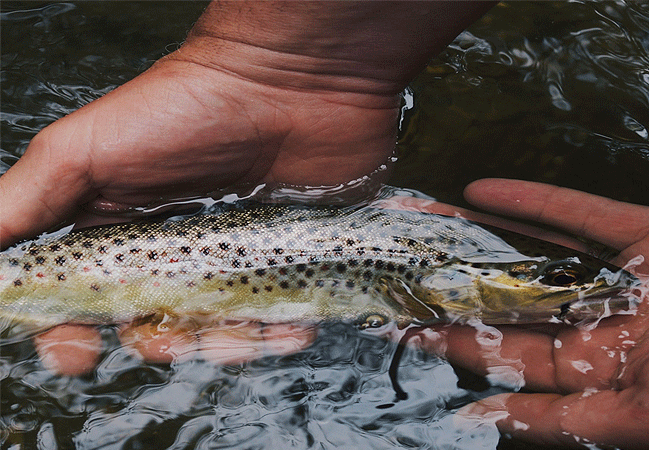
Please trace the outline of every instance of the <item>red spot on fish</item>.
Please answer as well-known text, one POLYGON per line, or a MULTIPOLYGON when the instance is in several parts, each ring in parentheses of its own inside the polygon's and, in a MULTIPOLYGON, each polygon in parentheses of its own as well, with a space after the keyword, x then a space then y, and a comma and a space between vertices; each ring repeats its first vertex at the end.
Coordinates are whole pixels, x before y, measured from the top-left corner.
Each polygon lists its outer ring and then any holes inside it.
POLYGON ((85 272, 89 272, 91 269, 91 268, 86 266, 86 267, 83 268, 84 273, 85 272))
POLYGON ((160 285, 160 283, 156 281, 157 282, 155 282, 152 284, 156 287, 159 287, 160 285))
POLYGON ((125 284, 128 282, 124 279, 120 279, 119 281, 121 284, 125 284))
MULTIPOLYGON (((40 278, 46 277, 45 276, 45 274, 41 272, 39 272, 35 275, 40 278)), ((1 277, 0 279, 2 279, 1 277)))
POLYGON ((171 263, 175 263, 179 261, 179 259, 177 258, 170 258, 169 262, 171 263))

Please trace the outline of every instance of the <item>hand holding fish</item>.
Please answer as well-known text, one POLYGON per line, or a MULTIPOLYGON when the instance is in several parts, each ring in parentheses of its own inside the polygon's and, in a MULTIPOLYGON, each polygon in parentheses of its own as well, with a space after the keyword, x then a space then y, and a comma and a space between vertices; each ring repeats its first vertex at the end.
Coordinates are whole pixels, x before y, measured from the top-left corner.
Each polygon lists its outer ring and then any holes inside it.
POLYGON ((575 327, 563 328, 558 334, 509 326, 483 329, 459 326, 440 326, 430 333, 421 335, 424 348, 442 353, 453 363, 498 381, 505 375, 522 383, 527 392, 497 395, 466 406, 459 412, 462 417, 484 421, 495 421, 501 432, 518 438, 551 445, 579 446, 583 443, 603 444, 623 448, 648 448, 648 314, 647 291, 648 257, 648 211, 646 207, 622 203, 580 192, 551 186, 513 180, 481 180, 468 186, 464 194, 472 204, 490 211, 549 224, 611 246, 621 252, 615 261, 622 266, 633 258, 643 257, 642 262, 634 268, 636 275, 644 280, 644 301, 634 315, 624 315, 602 319, 596 328, 575 327))
POLYGON ((401 2, 214 2, 210 4, 180 49, 155 63, 149 70, 124 85, 43 129, 31 142, 24 155, 0 180, 0 245, 3 249, 20 239, 37 234, 74 217, 80 205, 109 214, 163 200, 206 194, 220 188, 245 184, 276 183, 303 186, 337 186, 368 175, 387 162, 394 149, 400 102, 399 93, 439 50, 490 7, 492 3, 415 2, 409 6, 401 2))

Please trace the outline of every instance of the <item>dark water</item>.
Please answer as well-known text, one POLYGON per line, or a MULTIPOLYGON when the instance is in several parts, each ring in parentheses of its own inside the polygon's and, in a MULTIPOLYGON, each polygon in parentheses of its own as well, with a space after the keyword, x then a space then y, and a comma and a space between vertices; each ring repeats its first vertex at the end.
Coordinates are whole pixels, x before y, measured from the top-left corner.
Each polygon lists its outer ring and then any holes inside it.
MULTIPOLYGON (((342 324, 326 324, 313 346, 295 355, 265 358, 242 366, 219 366, 198 360, 166 366, 143 364, 118 347, 113 328, 102 329, 107 349, 96 372, 83 378, 54 377, 41 367, 29 340, 5 344, 0 357, 1 448, 85 449, 190 448, 496 448, 533 448, 499 437, 489 424, 462 435, 450 424, 452 411, 475 399, 507 390, 457 375, 448 363, 419 351, 407 350, 400 363, 399 382, 410 398, 397 403, 388 368, 397 345, 342 324)), ((641 2, 517 2, 501 4, 457 39, 412 85, 415 107, 407 111, 398 147, 400 158, 390 184, 419 190, 446 202, 462 204, 461 189, 472 180, 488 176, 512 177, 558 184, 641 204, 648 204, 648 5, 641 2)), ((13 164, 39 129, 139 74, 158 58, 177 47, 206 4, 195 2, 92 2, 74 3, 2 2, 2 65, 1 172, 13 164)))

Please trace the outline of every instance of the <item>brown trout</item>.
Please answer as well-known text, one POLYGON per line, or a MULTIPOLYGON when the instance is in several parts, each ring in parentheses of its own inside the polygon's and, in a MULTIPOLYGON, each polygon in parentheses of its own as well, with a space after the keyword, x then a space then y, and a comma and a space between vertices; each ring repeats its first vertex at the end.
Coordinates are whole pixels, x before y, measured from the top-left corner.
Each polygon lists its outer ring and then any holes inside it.
POLYGON ((45 242, 24 244, 0 254, 0 317, 45 327, 66 322, 91 323, 115 323, 159 313, 210 313, 222 317, 272 322, 347 320, 371 326, 389 321, 428 323, 445 320, 467 320, 475 318, 491 324, 553 321, 559 319, 583 319, 630 306, 622 292, 638 282, 632 275, 593 257, 556 245, 501 230, 497 231, 459 218, 404 211, 365 208, 354 211, 277 206, 231 207, 217 215, 202 215, 176 220, 127 224, 81 230, 45 242))

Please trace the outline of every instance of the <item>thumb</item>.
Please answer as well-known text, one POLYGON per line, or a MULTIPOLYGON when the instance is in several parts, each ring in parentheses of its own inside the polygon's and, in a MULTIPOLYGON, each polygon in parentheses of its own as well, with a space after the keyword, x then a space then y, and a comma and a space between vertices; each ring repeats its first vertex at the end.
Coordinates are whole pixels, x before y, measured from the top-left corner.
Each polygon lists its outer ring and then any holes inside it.
POLYGON ((89 198, 92 184, 86 157, 71 151, 71 143, 66 117, 43 130, 31 141, 25 153, 16 164, 0 178, 0 248, 5 248, 22 239, 32 237, 62 222, 74 212, 78 204, 89 198))

